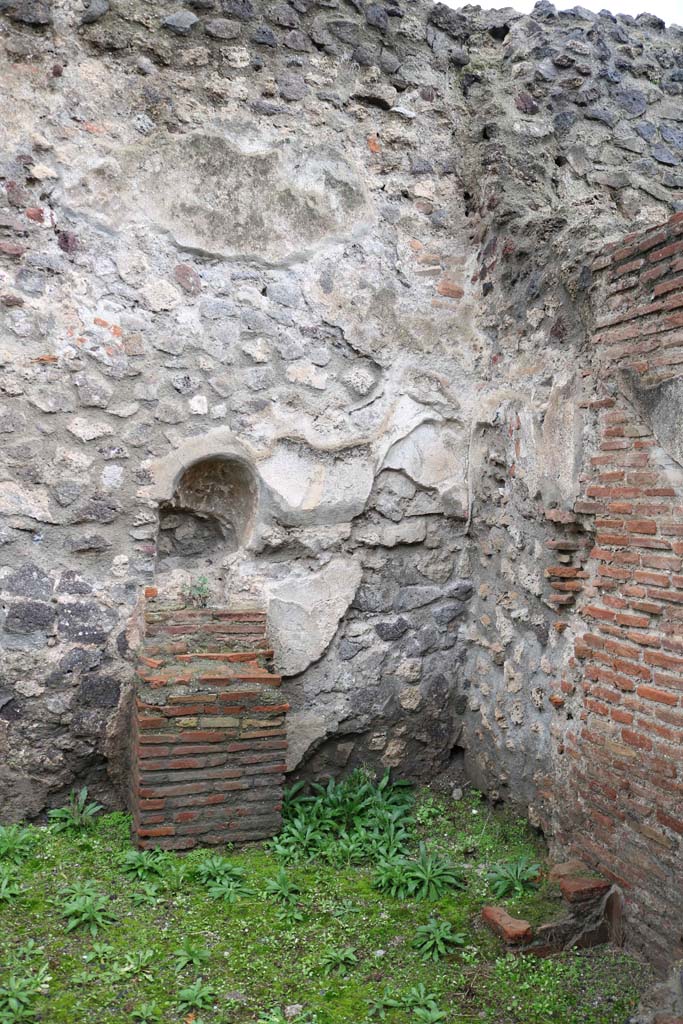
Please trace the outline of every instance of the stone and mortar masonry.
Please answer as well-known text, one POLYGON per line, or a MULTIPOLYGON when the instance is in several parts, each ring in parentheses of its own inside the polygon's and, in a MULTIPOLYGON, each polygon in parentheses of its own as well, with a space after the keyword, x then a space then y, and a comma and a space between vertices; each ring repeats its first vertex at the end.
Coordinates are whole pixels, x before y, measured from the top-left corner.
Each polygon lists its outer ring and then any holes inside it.
POLYGON ((285 716, 290 706, 282 699, 280 676, 268 671, 264 664, 274 653, 267 649, 264 612, 159 607, 151 601, 145 615, 145 639, 138 662, 138 678, 131 730, 130 793, 134 839, 141 848, 189 849, 196 846, 267 839, 279 830, 286 747, 285 716))
MULTIPOLYGON (((366 763, 423 779, 464 770, 488 794, 521 805, 557 844, 593 827, 585 782, 560 790, 580 713, 620 732, 629 725, 580 706, 582 636, 614 636, 581 614, 585 604, 625 613, 603 601, 593 542, 596 514, 586 509, 589 459, 621 450, 601 448, 604 416, 622 410, 645 433, 627 442, 659 437, 656 472, 673 476, 683 457, 677 439, 641 371, 599 366, 590 298, 594 255, 629 232, 659 228, 683 203, 683 33, 646 14, 636 19, 537 5, 533 13, 463 11, 417 2, 203 0, 180 9, 171 2, 0 0, 3 103, 0 168, 0 599, 0 815, 7 820, 38 816, 83 782, 109 806, 121 806, 127 788, 131 712, 143 626, 142 589, 157 584, 166 599, 205 574, 216 607, 263 607, 289 703, 287 769, 311 776, 366 763), (225 459, 243 468, 241 495, 229 473, 199 476, 241 517, 209 518, 190 487, 174 490, 185 469, 225 459), (556 821, 545 795, 573 810, 571 829, 556 821)), ((672 854, 671 866, 634 879, 638 908, 680 883, 672 854)), ((647 298, 675 302, 675 267, 647 298)), ((653 816, 633 818, 675 844, 676 832, 653 816)), ((630 292, 616 288, 600 311, 614 316, 630 292)), ((677 397, 675 363, 668 363, 661 394, 677 397)), ((659 747, 667 740, 638 726, 632 729, 659 747)))

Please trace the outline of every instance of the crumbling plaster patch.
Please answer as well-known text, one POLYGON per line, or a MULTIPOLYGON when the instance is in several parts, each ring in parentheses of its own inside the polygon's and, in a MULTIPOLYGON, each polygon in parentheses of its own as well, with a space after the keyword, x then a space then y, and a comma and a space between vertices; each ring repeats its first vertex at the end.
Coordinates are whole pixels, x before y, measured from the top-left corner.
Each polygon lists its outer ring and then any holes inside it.
POLYGON ((339 623, 351 604, 362 578, 362 570, 357 560, 334 558, 324 568, 315 573, 291 575, 277 582, 266 584, 270 635, 276 650, 276 665, 283 674, 289 676, 303 672, 324 653, 336 631, 339 623))

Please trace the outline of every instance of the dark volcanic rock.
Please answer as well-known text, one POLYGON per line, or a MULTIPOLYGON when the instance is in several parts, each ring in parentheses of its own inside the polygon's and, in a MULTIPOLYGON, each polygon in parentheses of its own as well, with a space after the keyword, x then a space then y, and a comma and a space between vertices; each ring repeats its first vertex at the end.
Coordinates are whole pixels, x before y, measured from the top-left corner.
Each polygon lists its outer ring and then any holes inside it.
POLYGON ((5 622, 5 630, 10 633, 28 634, 36 632, 48 633, 52 629, 56 615, 56 611, 53 605, 37 601, 24 601, 14 603, 9 607, 5 622))
POLYGON ((63 639, 82 643, 99 644, 105 643, 116 618, 111 610, 95 603, 75 602, 76 603, 62 605, 59 610, 58 619, 58 633, 63 639))
POLYGON ((33 563, 27 563, 0 580, 0 591, 7 593, 14 597, 22 597, 45 601, 49 600, 53 592, 54 582, 43 570, 33 563))

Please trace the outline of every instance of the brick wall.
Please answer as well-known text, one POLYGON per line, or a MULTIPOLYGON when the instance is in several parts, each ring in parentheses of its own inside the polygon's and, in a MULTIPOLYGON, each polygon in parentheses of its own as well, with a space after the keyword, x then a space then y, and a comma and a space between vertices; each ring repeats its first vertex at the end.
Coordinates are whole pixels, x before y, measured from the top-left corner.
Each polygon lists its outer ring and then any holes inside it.
MULTIPOLYGON (((683 363, 683 214, 677 214, 663 229, 628 237, 602 254, 595 264, 599 315, 593 341, 592 406, 599 447, 585 465, 584 492, 574 508, 581 517, 593 516, 594 546, 584 567, 579 611, 581 627, 576 643, 574 712, 580 721, 562 739, 570 763, 562 817, 562 841, 625 889, 629 935, 662 964, 683 951, 683 473, 648 411, 649 398, 663 382, 675 380, 683 363)), ((561 686, 568 701, 574 684, 565 679, 561 686)))
POLYGON ((196 845, 257 840, 274 835, 279 829, 286 745, 285 718, 288 707, 280 692, 281 678, 268 670, 265 663, 273 654, 267 648, 264 612, 211 609, 160 608, 150 602, 146 614, 146 635, 138 664, 138 684, 132 722, 131 793, 134 838, 140 847, 188 849, 196 845))

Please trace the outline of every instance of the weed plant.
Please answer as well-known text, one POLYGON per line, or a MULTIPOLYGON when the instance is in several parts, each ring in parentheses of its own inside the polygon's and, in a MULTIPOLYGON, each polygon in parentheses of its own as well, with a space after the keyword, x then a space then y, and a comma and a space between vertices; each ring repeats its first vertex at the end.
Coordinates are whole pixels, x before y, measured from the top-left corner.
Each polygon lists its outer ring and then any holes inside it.
POLYGON ((48 818, 55 832, 81 832, 91 828, 99 812, 103 810, 102 805, 96 802, 88 800, 88 790, 84 787, 78 792, 74 791, 70 794, 67 806, 48 811, 48 818))
POLYGON ((418 927, 413 944, 413 948, 417 949, 426 960, 438 960, 452 952, 454 948, 466 945, 466 935, 462 932, 455 932, 450 922, 430 918, 427 924, 418 927))
POLYGON ((36 830, 14 824, 7 826, 0 826, 0 865, 19 865, 30 856, 38 835, 36 830))
POLYGON ((509 895, 523 896, 526 891, 534 887, 540 874, 540 865, 525 855, 512 862, 495 864, 489 871, 487 876, 490 883, 492 892, 498 900, 509 895))

